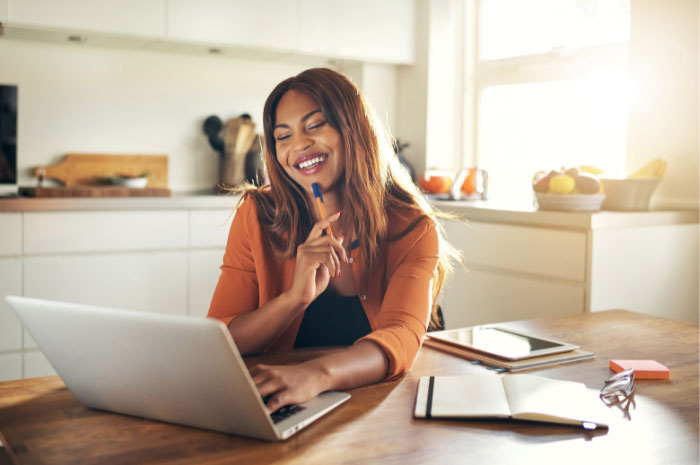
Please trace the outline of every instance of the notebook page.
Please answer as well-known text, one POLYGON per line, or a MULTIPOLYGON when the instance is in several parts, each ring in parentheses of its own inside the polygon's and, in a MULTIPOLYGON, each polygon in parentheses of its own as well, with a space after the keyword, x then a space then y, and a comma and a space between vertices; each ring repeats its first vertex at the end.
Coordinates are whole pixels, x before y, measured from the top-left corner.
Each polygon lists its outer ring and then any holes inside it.
POLYGON ((605 421, 597 416, 594 412, 592 401, 598 399, 593 399, 584 384, 576 382, 558 380, 532 375, 512 375, 503 377, 504 388, 514 418, 549 421, 558 419, 562 422, 578 424, 584 421, 589 421, 604 425, 605 421))
POLYGON ((433 392, 432 417, 451 417, 456 418, 487 417, 510 418, 510 411, 501 380, 501 376, 487 373, 480 373, 458 376, 443 376, 435 377, 433 392))

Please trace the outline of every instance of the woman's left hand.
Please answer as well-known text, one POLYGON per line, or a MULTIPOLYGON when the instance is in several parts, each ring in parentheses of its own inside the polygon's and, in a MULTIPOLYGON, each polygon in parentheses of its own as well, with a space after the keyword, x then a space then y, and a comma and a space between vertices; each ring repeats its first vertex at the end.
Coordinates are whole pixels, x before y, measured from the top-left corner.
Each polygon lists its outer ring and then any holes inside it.
POLYGON ((328 390, 328 376, 312 361, 296 365, 288 365, 284 366, 259 364, 250 369, 250 373, 262 398, 272 394, 266 405, 268 411, 273 412, 286 405, 302 403, 312 399, 322 392, 328 390))

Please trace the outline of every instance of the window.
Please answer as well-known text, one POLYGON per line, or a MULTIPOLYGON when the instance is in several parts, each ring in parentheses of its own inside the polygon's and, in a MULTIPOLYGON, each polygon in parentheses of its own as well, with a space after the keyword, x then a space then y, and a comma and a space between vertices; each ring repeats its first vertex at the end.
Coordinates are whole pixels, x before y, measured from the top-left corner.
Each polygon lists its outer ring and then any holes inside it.
POLYGON ((630 23, 630 0, 477 0, 470 11, 473 34, 466 40, 472 59, 468 61, 467 84, 473 91, 473 98, 467 98, 465 123, 468 135, 465 150, 465 165, 476 164, 489 172, 489 197, 495 200, 531 199, 531 179, 535 171, 582 164, 598 165, 610 176, 622 175, 624 171, 627 133, 627 107, 631 94, 626 68, 630 23))

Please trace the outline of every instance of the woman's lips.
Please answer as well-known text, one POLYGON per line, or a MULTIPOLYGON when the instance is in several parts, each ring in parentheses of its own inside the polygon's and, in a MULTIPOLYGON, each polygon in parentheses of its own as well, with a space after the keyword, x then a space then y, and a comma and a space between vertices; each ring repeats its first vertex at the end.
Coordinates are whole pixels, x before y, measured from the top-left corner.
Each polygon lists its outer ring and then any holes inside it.
POLYGON ((317 173, 323 166, 328 158, 328 154, 316 153, 302 156, 294 163, 294 167, 298 170, 305 175, 309 175, 317 173))

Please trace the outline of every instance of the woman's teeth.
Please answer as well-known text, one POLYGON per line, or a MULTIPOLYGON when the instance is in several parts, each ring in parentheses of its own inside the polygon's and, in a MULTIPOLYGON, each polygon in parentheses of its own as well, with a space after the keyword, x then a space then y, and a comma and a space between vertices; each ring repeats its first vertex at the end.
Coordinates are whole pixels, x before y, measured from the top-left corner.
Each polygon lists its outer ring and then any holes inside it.
POLYGON ((314 166, 324 161, 324 157, 320 156, 303 162, 298 165, 301 170, 306 169, 314 166))

